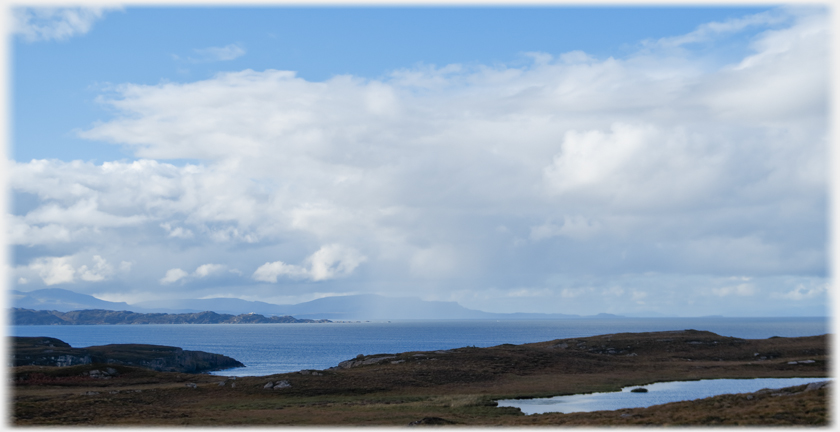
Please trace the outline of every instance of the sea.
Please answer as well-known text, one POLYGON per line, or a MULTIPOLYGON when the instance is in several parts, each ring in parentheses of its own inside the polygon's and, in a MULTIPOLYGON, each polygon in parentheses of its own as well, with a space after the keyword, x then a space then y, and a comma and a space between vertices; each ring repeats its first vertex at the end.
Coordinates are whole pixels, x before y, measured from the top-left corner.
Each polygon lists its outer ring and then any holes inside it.
POLYGON ((520 344, 615 333, 660 331, 694 329, 711 331, 720 335, 751 339, 761 339, 774 336, 789 337, 821 335, 831 332, 828 318, 737 318, 705 317, 701 318, 596 318, 553 320, 496 320, 370 321, 331 323, 245 324, 109 325, 86 325, 8 326, 8 336, 44 336, 57 338, 75 347, 130 343, 164 345, 227 355, 243 363, 244 367, 211 372, 222 376, 261 376, 310 369, 323 370, 361 354, 365 355, 419 351, 443 350, 470 346, 487 347, 503 344, 520 344))

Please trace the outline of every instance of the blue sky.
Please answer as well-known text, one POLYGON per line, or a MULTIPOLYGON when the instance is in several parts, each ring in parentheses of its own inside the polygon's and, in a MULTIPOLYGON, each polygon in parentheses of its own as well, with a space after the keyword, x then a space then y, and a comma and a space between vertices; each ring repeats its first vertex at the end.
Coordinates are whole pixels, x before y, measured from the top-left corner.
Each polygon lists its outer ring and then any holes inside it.
MULTIPOLYGON (((132 159, 132 152, 75 137, 74 131, 108 117, 108 111, 95 102, 109 84, 132 83, 188 82, 207 78, 224 71, 279 69, 295 71, 301 78, 319 82, 343 73, 375 80, 393 70, 417 65, 478 64, 484 65, 525 63, 527 52, 559 53, 580 50, 598 58, 621 57, 634 53, 641 41, 688 33, 702 23, 731 19, 768 10, 764 8, 613 7, 451 8, 367 7, 345 8, 205 8, 162 8, 140 7, 108 12, 84 34, 57 41, 29 41, 19 36, 13 40, 13 158, 19 161, 44 158, 98 160, 132 159), (212 61, 195 50, 234 45, 245 53, 227 61, 212 61)), ((717 46, 718 61, 732 60, 745 52, 743 41, 757 29, 735 35, 731 56, 717 46)))
POLYGON ((826 247, 828 36, 826 11, 818 8, 556 7, 513 8, 359 7, 164 8, 130 7, 118 9, 15 9, 17 24, 11 43, 12 215, 7 218, 13 253, 9 269, 14 289, 60 287, 128 303, 156 298, 225 297, 290 304, 330 295, 369 293, 459 302, 466 307, 498 312, 532 312, 750 316, 825 314, 827 283, 826 247), (78 26, 59 26, 70 17, 78 26))

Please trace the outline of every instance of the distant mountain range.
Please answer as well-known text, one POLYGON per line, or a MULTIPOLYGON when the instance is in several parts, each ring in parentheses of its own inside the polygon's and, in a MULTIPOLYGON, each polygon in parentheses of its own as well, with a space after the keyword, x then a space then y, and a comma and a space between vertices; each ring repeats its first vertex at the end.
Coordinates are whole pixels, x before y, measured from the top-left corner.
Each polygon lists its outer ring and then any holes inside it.
MULTIPOLYGON (((300 319, 361 320, 485 319, 500 320, 561 319, 588 318, 580 315, 527 313, 492 313, 468 309, 455 302, 427 301, 410 297, 388 297, 370 294, 328 297, 298 304, 282 305, 231 298, 165 300, 141 302, 136 304, 108 301, 62 289, 53 288, 25 292, 10 290, 11 307, 36 310, 52 310, 63 312, 92 309, 146 313, 194 313, 210 311, 222 314, 238 315, 251 313, 269 316, 291 316, 300 319)), ((590 317, 600 319, 620 316, 608 314, 601 314, 590 317)))
POLYGON ((290 316, 276 316, 268 317, 258 314, 243 314, 235 316, 228 314, 220 314, 210 311, 195 313, 172 314, 158 313, 140 313, 128 311, 116 311, 97 309, 87 309, 68 312, 50 311, 12 308, 12 324, 17 325, 88 325, 111 324, 266 324, 289 323, 312 323, 329 322, 329 320, 298 319, 290 316))

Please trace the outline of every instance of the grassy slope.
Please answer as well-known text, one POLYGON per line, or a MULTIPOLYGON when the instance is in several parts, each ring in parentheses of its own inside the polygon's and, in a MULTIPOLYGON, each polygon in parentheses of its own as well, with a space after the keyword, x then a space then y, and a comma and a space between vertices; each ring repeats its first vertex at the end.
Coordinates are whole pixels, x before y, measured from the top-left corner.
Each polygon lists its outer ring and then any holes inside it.
MULTIPOLYGON (((652 408, 595 413, 523 415, 515 408, 496 408, 492 400, 515 397, 536 397, 611 390, 658 381, 710 378, 827 376, 827 337, 747 340, 723 337, 707 332, 687 331, 609 335, 521 345, 505 345, 489 348, 464 348, 442 352, 405 352, 375 364, 325 371, 320 375, 294 373, 240 378, 218 385, 224 377, 158 373, 124 367, 120 376, 106 381, 80 377, 82 369, 17 368, 15 373, 19 380, 15 389, 14 420, 16 424, 97 424, 224 425, 241 424, 272 425, 402 425, 433 416, 459 425, 616 424, 826 424, 827 416, 825 389, 782 396, 725 396, 697 402, 670 404, 652 408), (273 390, 262 388, 269 381, 287 380, 292 387, 273 390), (788 365, 789 361, 812 359, 815 363, 788 365), (187 381, 198 383, 197 389, 184 386, 187 381)), ((380 356, 368 356, 361 360, 370 360, 380 356)))

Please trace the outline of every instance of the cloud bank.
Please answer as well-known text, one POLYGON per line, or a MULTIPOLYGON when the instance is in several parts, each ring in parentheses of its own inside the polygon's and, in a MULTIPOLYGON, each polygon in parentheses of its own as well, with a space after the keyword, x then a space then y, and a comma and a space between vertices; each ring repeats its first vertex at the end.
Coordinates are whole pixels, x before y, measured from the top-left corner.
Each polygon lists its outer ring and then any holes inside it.
MULTIPOLYGON (((459 301, 466 306, 503 311, 509 307, 547 312, 626 312, 632 305, 691 314, 705 299, 725 297, 748 309, 754 297, 817 301, 823 293, 811 286, 826 275, 828 20, 820 11, 782 9, 766 14, 702 26, 692 34, 642 44, 638 52, 625 58, 596 59, 582 52, 533 54, 528 66, 420 66, 391 72, 378 80, 341 75, 315 83, 281 70, 229 72, 202 81, 153 85, 123 84, 99 100, 117 114, 81 132, 82 137, 126 146, 138 161, 93 163, 40 160, 13 164, 10 179, 14 193, 37 197, 38 204, 8 216, 11 242, 29 250, 82 250, 114 260, 137 261, 159 285, 202 278, 184 271, 212 261, 242 270, 242 276, 227 272, 226 283, 262 299, 309 299, 321 292, 372 292, 459 301), (716 61, 707 48, 693 52, 694 45, 754 27, 765 28, 749 42, 748 54, 734 62, 716 61), (750 284, 723 284, 723 279, 752 276, 750 284), (172 262, 144 261, 128 250, 172 262)), ((68 279, 69 270, 54 262, 50 281, 68 279)), ((23 270, 51 258, 41 256, 16 268, 23 270)))

